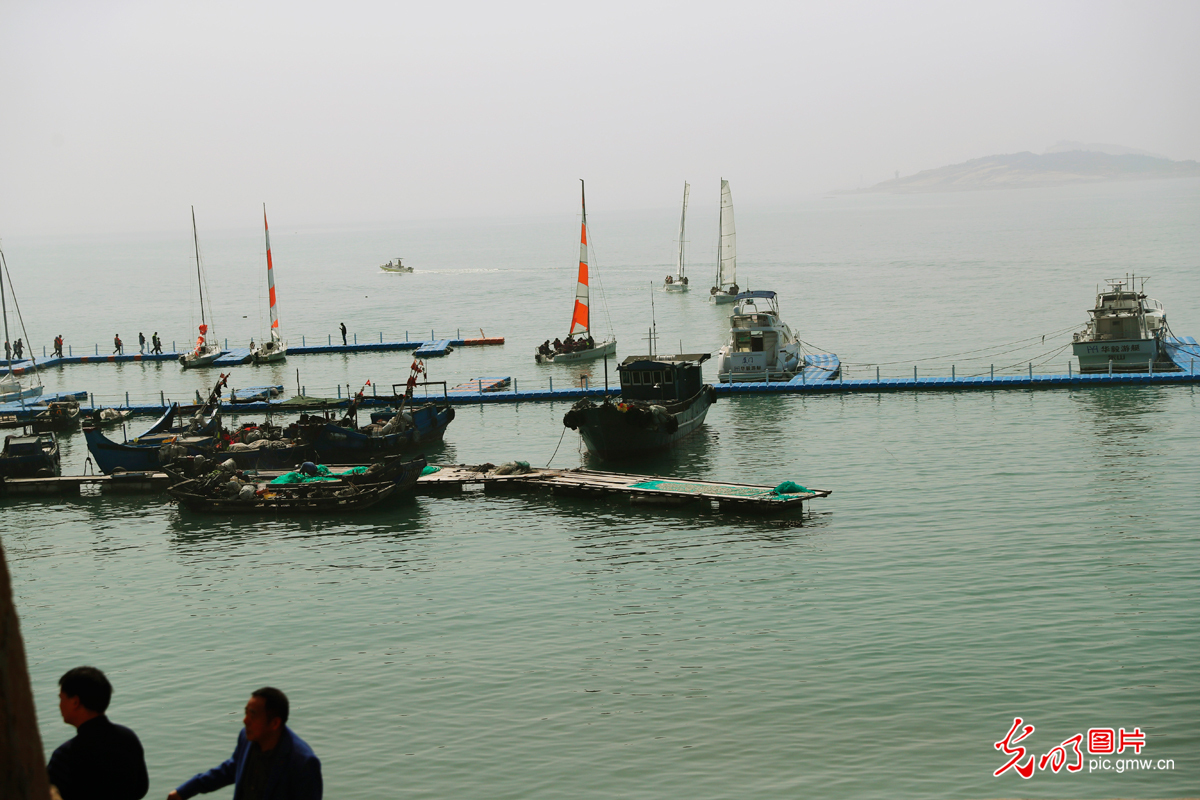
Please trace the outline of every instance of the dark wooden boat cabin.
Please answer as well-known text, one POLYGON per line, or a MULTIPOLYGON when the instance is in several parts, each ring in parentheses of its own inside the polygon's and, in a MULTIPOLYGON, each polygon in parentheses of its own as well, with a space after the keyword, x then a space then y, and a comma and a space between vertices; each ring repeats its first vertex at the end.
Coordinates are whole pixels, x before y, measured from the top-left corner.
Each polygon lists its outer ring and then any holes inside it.
POLYGON ((642 401, 663 406, 688 400, 699 393, 704 384, 701 364, 711 356, 707 353, 664 356, 629 356, 617 367, 620 378, 622 399, 642 401))

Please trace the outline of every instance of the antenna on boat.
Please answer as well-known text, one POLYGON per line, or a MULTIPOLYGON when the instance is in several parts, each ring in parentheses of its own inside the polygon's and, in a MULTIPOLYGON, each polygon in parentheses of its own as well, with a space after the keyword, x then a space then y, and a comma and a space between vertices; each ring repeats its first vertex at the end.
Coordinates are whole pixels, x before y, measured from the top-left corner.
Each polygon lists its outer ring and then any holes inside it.
POLYGON ((656 331, 655 306, 654 300, 655 288, 654 282, 650 284, 651 290, 650 294, 652 309, 652 325, 649 336, 650 346, 650 354, 652 358, 656 358, 656 342, 657 338, 656 331))

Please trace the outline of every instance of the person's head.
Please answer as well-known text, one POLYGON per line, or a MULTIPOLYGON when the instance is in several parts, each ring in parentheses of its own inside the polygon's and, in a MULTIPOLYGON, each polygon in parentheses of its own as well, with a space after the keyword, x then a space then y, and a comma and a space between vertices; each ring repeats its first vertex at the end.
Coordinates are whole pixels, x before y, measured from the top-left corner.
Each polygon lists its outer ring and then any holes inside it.
POLYGON ((60 693, 60 709, 64 722, 77 726, 96 716, 104 714, 110 702, 112 694, 112 686, 102 671, 92 666, 81 666, 68 671, 59 679, 60 693))
POLYGON ((262 745, 273 746, 287 721, 289 713, 289 700, 283 692, 273 687, 264 687, 253 692, 245 708, 244 724, 248 740, 262 745))

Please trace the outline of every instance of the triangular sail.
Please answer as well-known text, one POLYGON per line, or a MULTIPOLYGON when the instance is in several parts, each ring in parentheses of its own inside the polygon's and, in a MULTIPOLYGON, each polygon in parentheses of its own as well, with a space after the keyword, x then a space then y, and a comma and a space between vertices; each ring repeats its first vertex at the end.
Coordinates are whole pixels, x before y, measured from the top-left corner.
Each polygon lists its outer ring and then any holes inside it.
POLYGON ((684 242, 686 213, 690 188, 689 184, 685 181, 680 225, 677 276, 682 279, 684 275, 685 247, 685 240, 684 242))
POLYGON ((269 229, 264 205, 264 231, 266 243, 267 275, 269 294, 269 307, 271 326, 271 338, 275 341, 280 341, 279 328, 279 323, 276 302, 276 297, 271 250, 269 238, 269 229))
POLYGON ((730 188, 727 180, 721 179, 720 236, 718 286, 725 287, 736 283, 736 242, 734 216, 730 188))
POLYGON ((590 328, 589 287, 589 282, 587 252, 587 237, 586 204, 583 181, 581 179, 581 192, 582 214, 580 252, 577 288, 569 335, 573 335, 577 333, 588 333, 590 328))

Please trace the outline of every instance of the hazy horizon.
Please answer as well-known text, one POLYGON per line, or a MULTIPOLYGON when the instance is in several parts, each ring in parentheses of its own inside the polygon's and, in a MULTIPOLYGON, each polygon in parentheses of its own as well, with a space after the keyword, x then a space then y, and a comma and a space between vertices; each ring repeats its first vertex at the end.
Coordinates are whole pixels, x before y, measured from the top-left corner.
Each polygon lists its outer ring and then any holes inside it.
POLYGON ((1184 3, 924 4, 600 4, 586 8, 537 4, 436 7, 358 3, 339 5, 260 3, 178 7, 136 2, 91 5, 53 2, 0 7, 0 105, 7 123, 0 128, 0 236, 173 230, 190 226, 190 205, 207 228, 239 228, 266 203, 274 224, 294 227, 393 224, 453 218, 526 218, 577 212, 579 178, 587 178, 589 207, 614 212, 676 206, 685 179, 693 185, 692 204, 714 204, 722 176, 731 181, 738 208, 780 204, 994 154, 1044 150, 1063 140, 1112 143, 1177 159, 1200 159, 1200 55, 1190 41, 1200 24, 1200 5, 1184 3))

